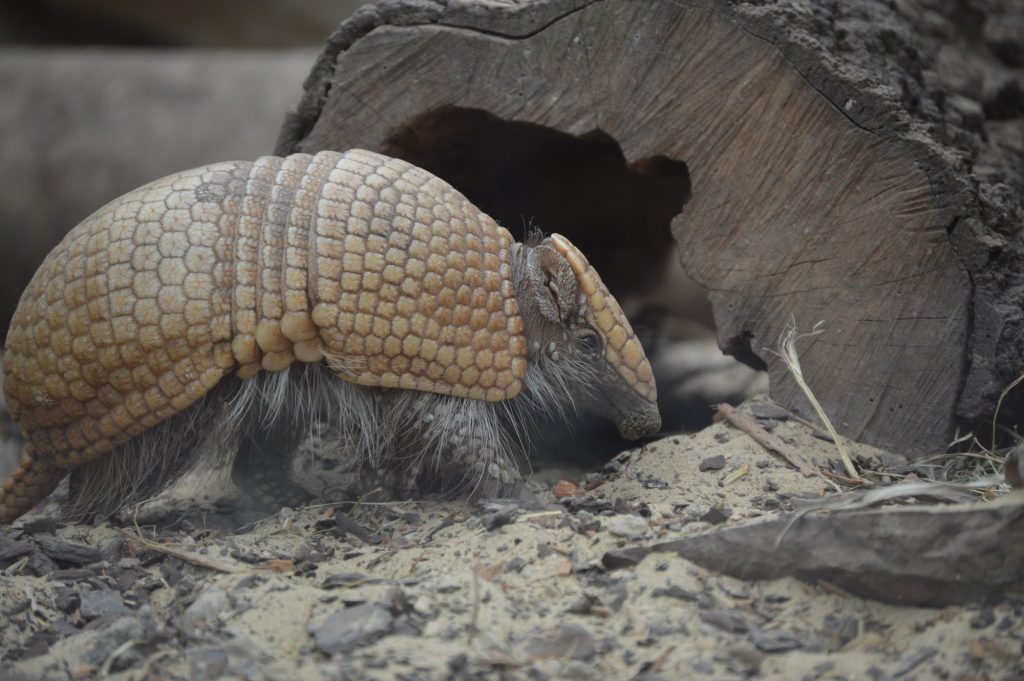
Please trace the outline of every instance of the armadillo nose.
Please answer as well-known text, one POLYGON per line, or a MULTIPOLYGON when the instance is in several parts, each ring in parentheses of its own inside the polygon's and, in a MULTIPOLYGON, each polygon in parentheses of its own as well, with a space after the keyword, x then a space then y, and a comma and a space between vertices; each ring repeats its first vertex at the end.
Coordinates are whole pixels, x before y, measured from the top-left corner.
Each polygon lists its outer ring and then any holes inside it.
POLYGON ((636 440, 657 433, 661 427, 661 419, 656 404, 648 402, 629 411, 622 413, 617 421, 617 425, 621 437, 630 440, 636 440))

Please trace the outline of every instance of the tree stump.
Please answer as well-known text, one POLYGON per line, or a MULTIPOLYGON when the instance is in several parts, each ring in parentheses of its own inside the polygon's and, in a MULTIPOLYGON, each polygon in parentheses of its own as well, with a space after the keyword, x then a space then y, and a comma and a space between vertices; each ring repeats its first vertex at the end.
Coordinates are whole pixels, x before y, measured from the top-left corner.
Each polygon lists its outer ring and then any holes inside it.
MULTIPOLYGON (((807 414, 811 409, 772 347, 791 317, 803 332, 823 321, 823 331, 798 343, 804 375, 840 431, 846 436, 913 455, 946 446, 959 417, 976 418, 990 412, 999 391, 1024 367, 1021 344, 1001 341, 1004 329, 990 323, 1021 307, 1003 288, 974 289, 971 278, 987 265, 977 258, 993 238, 992 223, 950 150, 929 134, 927 112, 894 94, 826 50, 833 45, 800 37, 837 30, 828 12, 883 12, 870 3, 854 3, 860 10, 767 8, 678 0, 493 0, 486 2, 404 0, 364 8, 332 35, 306 83, 304 97, 281 131, 277 153, 363 147, 403 157, 445 178, 515 232, 530 225, 565 233, 590 256, 618 296, 642 295, 661 278, 674 235, 685 270, 709 290, 720 344, 767 363, 773 398, 807 414), (988 327, 971 318, 980 303, 988 305, 988 327), (978 355, 990 347, 997 357, 978 355)), ((883 11, 897 46, 888 66, 903 59, 899 39, 910 31, 892 11, 883 11)))

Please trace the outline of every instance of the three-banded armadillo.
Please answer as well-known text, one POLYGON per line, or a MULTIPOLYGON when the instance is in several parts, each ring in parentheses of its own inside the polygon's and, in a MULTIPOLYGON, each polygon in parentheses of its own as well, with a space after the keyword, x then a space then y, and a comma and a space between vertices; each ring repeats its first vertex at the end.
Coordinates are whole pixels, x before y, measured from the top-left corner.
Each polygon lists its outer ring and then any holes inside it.
POLYGON ((51 492, 69 470, 76 469, 79 510, 110 512, 152 493, 187 468, 190 459, 214 433, 225 457, 250 458, 249 481, 273 479, 279 452, 295 448, 299 434, 326 415, 376 468, 401 471, 411 486, 453 489, 487 480, 506 485, 518 480, 515 459, 536 415, 586 408, 614 419, 624 437, 637 438, 659 430, 655 383, 647 359, 619 306, 580 252, 560 234, 520 243, 445 181, 403 161, 359 149, 209 165, 157 180, 102 207, 71 231, 45 260, 24 293, 8 333, 4 363, 6 404, 28 444, 19 466, 0 488, 0 522, 10 522, 51 492))

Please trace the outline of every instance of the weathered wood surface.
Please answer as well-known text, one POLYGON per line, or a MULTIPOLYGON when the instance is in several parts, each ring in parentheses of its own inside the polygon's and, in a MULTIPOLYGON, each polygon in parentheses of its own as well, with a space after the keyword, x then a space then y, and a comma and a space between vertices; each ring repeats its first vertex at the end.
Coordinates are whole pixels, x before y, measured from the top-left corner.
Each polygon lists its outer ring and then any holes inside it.
POLYGON ((811 513, 795 519, 792 515, 767 521, 748 523, 643 547, 632 547, 607 553, 602 559, 607 568, 634 566, 651 553, 672 552, 706 567, 743 579, 777 579, 791 575, 812 581, 824 581, 859 596, 904 605, 939 607, 998 598, 1004 593, 1024 593, 1024 499, 1019 491, 995 502, 934 506, 916 506, 833 513, 811 513))
MULTIPOLYGON (((446 10, 415 2, 386 4, 355 16, 332 37, 311 76, 298 110, 281 132, 278 153, 362 147, 403 155, 397 140, 421 132, 412 122, 447 110, 481 109, 503 120, 534 124, 576 136, 600 130, 619 144, 628 162, 662 155, 686 163, 693 196, 671 224, 686 270, 709 289, 721 343, 745 331, 755 334, 754 348, 768 361, 774 398, 809 414, 809 407, 779 360, 762 349, 773 343, 792 314, 803 331, 824 320, 824 332, 799 344, 805 375, 843 435, 914 454, 943 447, 952 431, 958 394, 968 365, 966 352, 971 284, 946 232, 955 220, 954 198, 934 191, 920 149, 861 127, 852 117, 872 118, 870 127, 884 127, 885 116, 858 101, 832 102, 807 81, 771 42, 743 29, 721 3, 542 0, 535 2, 449 3, 446 10)), ((587 250, 587 236, 562 225, 539 223, 545 230, 564 231, 587 250)), ((460 150, 462 159, 487 158, 492 149, 486 145, 460 150)), ((648 267, 657 268, 661 246, 648 250, 648 267)), ((432 146, 432 137, 421 135, 413 156, 432 146)), ((444 168, 430 168, 429 154, 416 160, 444 177, 444 168)), ((636 237, 629 222, 621 224, 621 234, 636 237)))

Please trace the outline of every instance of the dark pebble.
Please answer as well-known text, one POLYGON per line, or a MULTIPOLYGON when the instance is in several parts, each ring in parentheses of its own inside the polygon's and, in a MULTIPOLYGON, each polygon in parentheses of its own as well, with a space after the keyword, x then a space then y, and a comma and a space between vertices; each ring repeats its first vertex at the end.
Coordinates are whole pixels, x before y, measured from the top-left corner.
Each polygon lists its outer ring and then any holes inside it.
POLYGON ((368 583, 378 583, 382 580, 373 578, 365 574, 356 572, 348 572, 329 576, 321 583, 321 588, 325 589, 340 588, 345 588, 368 583))
POLYGON ((591 613, 595 605, 600 605, 600 600, 593 595, 584 593, 580 598, 572 603, 566 608, 565 612, 572 614, 587 614, 591 613))
POLYGON ((721 455, 717 455, 709 457, 702 460, 699 465, 699 469, 701 472, 713 470, 720 470, 724 468, 726 464, 725 456, 721 455))
POLYGON ((730 517, 732 512, 731 509, 724 509, 717 507, 712 507, 699 518, 700 521, 707 522, 714 525, 723 523, 730 517))
POLYGON ((765 630, 755 627, 750 630, 751 639, 757 649, 767 653, 779 653, 801 648, 803 644, 801 640, 790 634, 779 630, 765 630))
POLYGON ((322 652, 329 655, 340 652, 345 653, 350 652, 360 645, 370 643, 392 632, 394 619, 390 612, 386 609, 374 604, 363 604, 357 606, 334 612, 313 632, 316 647, 322 652))
POLYGON ((124 604, 120 593, 111 589, 98 590, 84 591, 79 594, 80 600, 79 610, 82 616, 87 619, 92 619, 112 615, 119 615, 131 612, 124 604))
POLYGON ((336 513, 334 533, 338 538, 344 538, 348 536, 354 537, 365 543, 371 543, 371 536, 366 530, 345 513, 336 513))
POLYGON ((21 529, 25 534, 32 535, 40 533, 47 533, 51 534, 65 525, 52 518, 42 518, 24 523, 21 529))
POLYGON ((513 508, 507 508, 497 511, 483 514, 480 518, 482 526, 486 529, 492 531, 503 526, 514 522, 517 509, 513 508))
POLYGON ((653 597, 670 597, 689 602, 697 602, 699 595, 693 592, 676 585, 666 587, 656 587, 651 591, 653 597))
POLYGON ((716 627, 732 633, 745 633, 749 630, 749 626, 741 614, 733 610, 716 609, 706 611, 701 613, 701 617, 703 621, 716 627))
POLYGON ((70 613, 79 608, 80 604, 80 600, 78 591, 71 587, 58 587, 55 599, 55 606, 63 612, 70 613))
POLYGON ((989 627, 995 622, 996 618, 994 611, 990 608, 984 608, 970 620, 970 626, 975 629, 979 629, 989 627))

